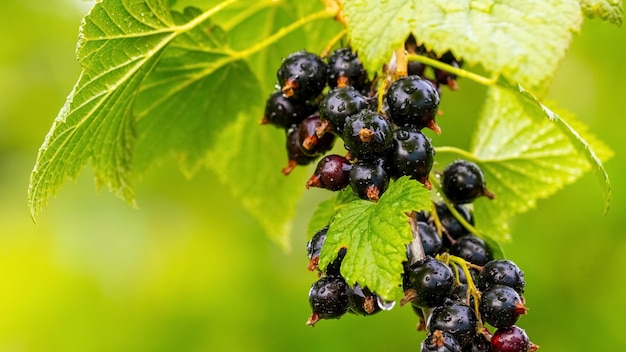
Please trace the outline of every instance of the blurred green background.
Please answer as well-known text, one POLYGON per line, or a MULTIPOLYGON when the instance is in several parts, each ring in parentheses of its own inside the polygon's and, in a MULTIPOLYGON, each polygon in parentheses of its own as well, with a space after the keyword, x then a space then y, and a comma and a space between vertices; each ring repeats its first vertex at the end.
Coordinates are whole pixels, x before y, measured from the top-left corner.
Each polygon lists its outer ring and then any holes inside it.
MULTIPOLYGON (((204 171, 191 180, 184 179, 173 162, 162 166, 137 184, 139 210, 132 209, 108 193, 95 191, 89 167, 75 183, 68 182, 58 197, 51 202, 35 226, 30 218, 26 202, 27 181, 39 146, 80 71, 74 56, 78 24, 90 5, 80 0, 4 0, 0 8, 0 209, 0 351, 20 351, 417 351, 424 334, 415 330, 416 319, 410 309, 398 309, 369 318, 347 316, 340 320, 322 321, 313 329, 304 324, 310 312, 306 295, 315 275, 306 271, 305 242, 306 221, 318 202, 329 195, 321 190, 308 191, 301 203, 291 239, 293 251, 286 253, 266 238, 258 224, 226 193, 213 174, 204 171)), ((513 221, 514 242, 504 245, 508 257, 517 262, 526 273, 529 313, 518 322, 544 351, 626 351, 623 323, 626 313, 626 235, 626 194, 622 180, 626 179, 626 147, 621 119, 626 109, 626 30, 595 20, 586 22, 580 35, 575 36, 570 52, 559 71, 550 97, 574 113, 617 153, 606 165, 613 182, 613 201, 610 212, 604 217, 601 191, 592 175, 588 175, 513 221)), ((467 148, 480 100, 482 88, 462 80, 460 93, 446 94, 442 108, 448 116, 468 116, 464 119, 439 119, 444 133, 437 141, 438 145, 452 144, 467 148)))

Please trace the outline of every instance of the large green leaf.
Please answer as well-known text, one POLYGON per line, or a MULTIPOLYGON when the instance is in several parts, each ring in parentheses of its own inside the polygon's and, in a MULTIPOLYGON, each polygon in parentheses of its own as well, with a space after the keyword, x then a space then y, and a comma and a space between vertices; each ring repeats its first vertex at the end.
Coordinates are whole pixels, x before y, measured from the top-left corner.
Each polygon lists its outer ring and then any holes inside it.
POLYGON ((580 0, 582 9, 586 16, 593 18, 597 17, 610 22, 619 26, 622 24, 623 12, 623 5, 621 0, 580 0))
POLYGON ((386 1, 344 0, 344 11, 351 43, 371 72, 378 71, 391 57, 394 50, 403 47, 403 43, 410 33, 429 48, 440 54, 450 50, 471 65, 482 64, 488 72, 502 74, 534 91, 542 87, 551 77, 569 45, 573 31, 579 30, 582 20, 579 1, 575 0, 527 0, 523 1, 509 0, 498 1, 492 0, 390 0, 386 1))
POLYGON ((357 283, 376 292, 385 299, 393 299, 400 290, 403 267, 402 262, 406 260, 406 246, 413 238, 406 213, 427 209, 431 206, 430 192, 421 184, 404 176, 390 186, 377 203, 361 200, 355 200, 342 207, 337 213, 330 225, 320 257, 320 267, 325 268, 337 255, 338 250, 343 247, 347 248, 347 253, 341 265, 341 275, 352 285, 357 283))
MULTIPOLYGON (((511 217, 535 206, 538 199, 545 198, 553 194, 564 186, 573 182, 592 166, 583 153, 592 152, 597 159, 608 159, 611 155, 611 151, 594 137, 587 133, 580 123, 576 123, 585 138, 578 134, 581 140, 572 140, 571 133, 563 130, 558 123, 546 118, 545 113, 537 104, 525 96, 506 87, 494 86, 489 89, 487 101, 474 136, 471 154, 448 148, 437 148, 438 156, 450 152, 457 153, 458 157, 472 160, 478 164, 484 172, 488 189, 497 196, 494 200, 479 198, 474 203, 476 229, 500 241, 509 239, 508 223, 511 217), (578 150, 577 145, 584 142, 589 148, 584 151, 578 150)), ((565 124, 564 118, 550 111, 553 119, 557 118, 565 124)))

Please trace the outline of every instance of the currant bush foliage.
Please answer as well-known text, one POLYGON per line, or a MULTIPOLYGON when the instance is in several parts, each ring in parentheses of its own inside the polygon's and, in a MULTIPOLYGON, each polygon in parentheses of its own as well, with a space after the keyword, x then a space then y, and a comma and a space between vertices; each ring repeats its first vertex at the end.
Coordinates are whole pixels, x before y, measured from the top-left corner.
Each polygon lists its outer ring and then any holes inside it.
MULTIPOLYGON (((176 157, 184 174, 191 176, 203 166, 215 172, 274 241, 287 246, 291 220, 304 189, 306 169, 298 168, 287 179, 279 172, 285 161, 284 138, 280 130, 258 127, 264 104, 275 83, 275 69, 287 54, 305 48, 318 54, 345 27, 347 39, 371 74, 382 75, 382 68, 411 33, 428 49, 440 54, 449 50, 472 68, 480 64, 488 78, 423 57, 415 59, 489 86, 486 102, 469 152, 452 146, 436 146, 438 157, 461 157, 478 163, 484 171, 489 189, 497 195, 495 200, 480 199, 475 202, 476 234, 486 239, 499 257, 503 256, 495 241, 509 238, 509 218, 534 206, 538 199, 547 197, 593 168, 610 194, 610 187, 602 163, 612 153, 562 109, 549 109, 539 102, 585 15, 621 25, 622 5, 614 0, 447 1, 401 0, 380 1, 350 0, 301 1, 293 0, 105 0, 97 2, 81 24, 76 56, 83 70, 40 148, 30 181, 28 200, 34 220, 50 198, 58 193, 66 179, 74 179, 88 163, 93 167, 98 187, 102 185, 121 198, 135 205, 134 178, 150 171, 162 158, 176 157)), ((341 272, 351 284, 357 282, 390 299, 397 291, 405 251, 397 251, 413 238, 404 212, 429 208, 432 194, 417 183, 403 178, 392 184, 377 204, 355 199, 349 189, 320 204, 309 225, 308 235, 331 223, 326 243, 320 259, 322 267, 333 259, 339 247, 348 247, 341 272)))

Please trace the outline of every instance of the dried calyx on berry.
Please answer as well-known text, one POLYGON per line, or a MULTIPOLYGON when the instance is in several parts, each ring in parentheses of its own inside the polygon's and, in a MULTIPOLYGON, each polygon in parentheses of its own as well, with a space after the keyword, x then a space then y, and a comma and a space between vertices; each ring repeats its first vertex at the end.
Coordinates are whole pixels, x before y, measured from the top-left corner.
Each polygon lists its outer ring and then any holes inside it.
POLYGON ((496 196, 488 190, 486 186, 486 182, 482 170, 476 164, 465 160, 456 160, 445 168, 443 172, 442 183, 442 190, 444 194, 449 200, 455 204, 463 204, 470 203, 480 196, 484 196, 492 200, 496 196))
POLYGON ((301 101, 306 101, 314 98, 321 94, 326 84, 327 65, 324 62, 318 55, 303 50, 294 53, 285 58, 277 72, 277 79, 283 93, 286 97, 301 101))

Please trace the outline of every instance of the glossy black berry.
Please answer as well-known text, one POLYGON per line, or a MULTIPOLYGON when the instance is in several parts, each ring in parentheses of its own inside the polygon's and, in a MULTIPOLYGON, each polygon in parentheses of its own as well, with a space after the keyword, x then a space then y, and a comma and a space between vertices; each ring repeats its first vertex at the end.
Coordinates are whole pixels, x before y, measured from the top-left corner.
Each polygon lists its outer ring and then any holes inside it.
POLYGON ((456 339, 450 333, 439 330, 436 330, 429 334, 426 338, 422 343, 420 348, 420 352, 462 352, 461 347, 456 339))
POLYGON ((372 315, 382 310, 378 303, 379 299, 378 295, 370 291, 367 287, 363 288, 357 283, 348 294, 349 306, 352 312, 359 315, 372 315))
POLYGON ((335 138, 335 134, 326 134, 319 138, 316 133, 317 128, 321 126, 322 122, 318 113, 306 117, 299 125, 298 132, 298 139, 301 146, 302 152, 310 156, 319 156, 325 153, 331 149, 334 143, 335 138))
POLYGON ((484 265, 483 269, 480 274, 478 280, 478 287, 481 291, 495 285, 503 285, 511 287, 520 294, 524 293, 525 281, 523 272, 514 262, 504 259, 499 260, 493 260, 484 265))
POLYGON ((456 204, 461 204, 470 203, 480 196, 485 196, 493 200, 494 195, 487 190, 484 176, 482 170, 475 164, 471 162, 463 160, 456 160, 445 168, 443 172, 442 183, 442 190, 445 196, 452 202, 456 204))
POLYGON ((392 83, 385 95, 385 99, 389 108, 389 114, 393 122, 400 126, 412 126, 418 129, 426 127, 431 129, 437 133, 440 133, 440 129, 435 120, 439 104, 439 95, 436 89, 431 82, 414 75, 410 76, 402 77, 392 83))
POLYGON ((309 302, 313 313, 307 322, 307 324, 312 326, 321 319, 328 319, 339 318, 346 313, 349 307, 348 298, 349 287, 343 278, 336 276, 328 276, 320 279, 312 285, 309 294, 309 302))
MULTIPOLYGON (((442 239, 443 241, 444 248, 450 248, 452 244, 450 239, 455 240, 465 235, 469 235, 470 233, 453 215, 448 208, 445 203, 441 202, 436 204, 436 211, 443 228, 445 229, 445 233, 442 239)), ((474 219, 470 210, 466 207, 462 205, 455 205, 454 208, 464 220, 473 226, 474 224, 474 219)))
POLYGON ((456 240, 450 250, 450 254, 461 258, 475 265, 482 266, 493 259, 490 249, 484 240, 472 235, 465 235, 456 240))
POLYGON ((361 91, 365 88, 368 78, 367 73, 357 55, 348 48, 341 48, 335 50, 328 58, 328 85, 332 88, 339 86, 340 87, 351 85, 359 91, 361 91))
POLYGON ((421 308, 430 308, 442 305, 443 301, 451 294, 454 284, 454 278, 450 269, 446 264, 431 257, 427 257, 410 265, 406 270, 403 277, 403 287, 405 295, 401 302, 403 304, 410 302, 414 305, 421 308))
POLYGON ((317 231, 313 236, 307 243, 307 254, 309 261, 308 270, 310 271, 317 270, 319 261, 319 256, 329 228, 330 227, 326 226, 321 229, 317 231))
POLYGON ((507 286, 500 285, 496 285, 482 292, 480 300, 479 309, 482 315, 483 320, 495 327, 500 328, 506 328, 514 325, 517 321, 520 315, 526 314, 527 310, 518 293, 513 289, 507 286))
POLYGON ((271 124, 278 127, 287 128, 294 124, 298 124, 305 118, 314 112, 315 108, 307 104, 289 99, 284 96, 280 90, 270 95, 266 102, 264 116, 261 122, 263 124, 271 124))
POLYGON ((318 130, 318 135, 324 135, 320 132, 327 132, 331 130, 342 136, 345 123, 347 117, 368 108, 369 104, 365 96, 364 96, 352 86, 345 87, 338 87, 331 90, 322 100, 319 105, 320 116, 323 124, 321 130, 318 130), (329 126, 324 125, 325 123, 329 126))
POLYGON ((477 333, 474 337, 470 343, 463 348, 463 352, 492 352, 491 345, 490 341, 487 338, 483 333, 477 333))
POLYGON ((365 109, 353 115, 347 116, 344 126, 343 135, 343 139, 345 147, 353 156, 359 159, 371 159, 384 157, 392 144, 392 131, 389 122, 382 116, 373 111, 365 109))
POLYGON ((537 346, 532 343, 524 330, 516 326, 510 326, 512 327, 497 330, 492 337, 491 342, 491 347, 493 352, 527 352, 536 350, 537 346))
POLYGON ((298 125, 294 125, 286 130, 286 147, 288 158, 288 165, 282 169, 283 174, 287 175, 298 165, 307 165, 312 162, 317 158, 317 157, 308 155, 303 151, 299 141, 298 125))
POLYGON ((326 83, 327 66, 319 56, 302 50, 294 53, 285 58, 277 72, 277 79, 283 93, 286 97, 297 100, 304 101, 317 97, 325 87, 326 83))
POLYGON ((434 308, 428 321, 428 331, 432 332, 436 330, 441 330, 449 333, 453 335, 462 347, 468 344, 472 339, 476 333, 477 329, 477 319, 475 314, 469 306, 461 304, 452 303, 434 308))
POLYGON ((390 179, 385 169, 383 159, 376 160, 359 160, 353 165, 349 175, 350 181, 350 185, 353 191, 359 198, 369 200, 377 201, 387 189, 390 179))
POLYGON ((315 172, 309 179, 306 184, 306 188, 313 187, 317 187, 327 189, 333 191, 337 191, 345 188, 349 185, 350 179, 349 175, 352 168, 352 165, 344 156, 334 154, 323 157, 318 163, 315 172))
POLYGON ((414 179, 424 184, 430 189, 430 183, 428 178, 434 162, 435 150, 432 145, 431 140, 420 131, 414 127, 402 127, 393 131, 392 146, 390 154, 391 164, 390 171, 393 177, 409 176, 414 179))

